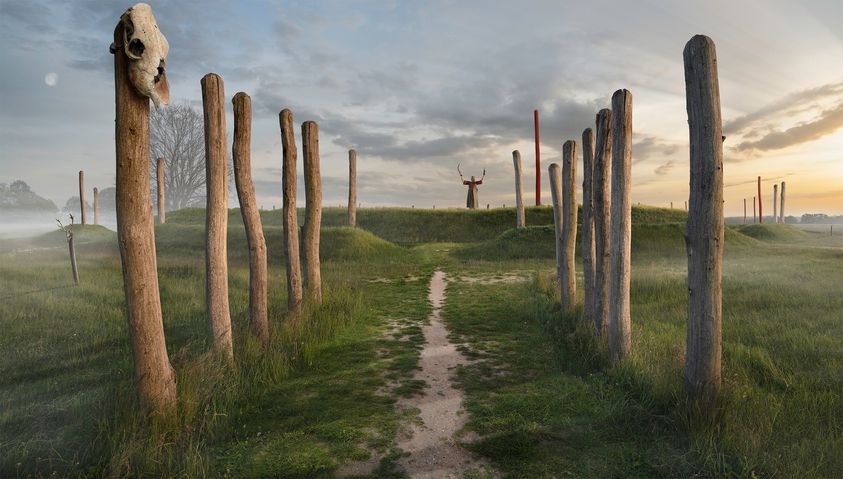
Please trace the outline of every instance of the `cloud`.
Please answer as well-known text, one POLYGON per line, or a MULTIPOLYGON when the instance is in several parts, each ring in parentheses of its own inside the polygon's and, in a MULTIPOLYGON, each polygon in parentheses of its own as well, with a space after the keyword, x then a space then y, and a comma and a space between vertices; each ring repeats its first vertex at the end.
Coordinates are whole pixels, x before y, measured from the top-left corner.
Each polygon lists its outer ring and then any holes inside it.
POLYGON ((675 160, 670 160, 662 164, 655 169, 654 172, 656 175, 663 176, 669 173, 675 165, 675 160))
POLYGON ((814 120, 801 123, 783 131, 773 131, 754 141, 743 141, 734 148, 738 151, 765 151, 781 149, 819 139, 843 128, 843 101, 835 107, 822 111, 814 120))

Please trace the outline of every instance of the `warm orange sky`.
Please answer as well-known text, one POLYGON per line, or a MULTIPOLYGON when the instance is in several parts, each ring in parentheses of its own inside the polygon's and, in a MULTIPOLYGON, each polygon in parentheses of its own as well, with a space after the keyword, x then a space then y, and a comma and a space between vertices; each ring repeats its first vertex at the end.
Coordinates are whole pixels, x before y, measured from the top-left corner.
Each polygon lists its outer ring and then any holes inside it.
MULTIPOLYGON (((511 150, 521 149, 524 165, 533 165, 532 110, 539 107, 542 120, 542 175, 545 182, 548 163, 559 160, 563 141, 579 137, 619 87, 633 91, 633 202, 682 208, 688 193, 688 153, 682 53, 686 41, 699 32, 711 36, 717 45, 726 147, 726 215, 742 215, 742 200, 755 195, 755 177, 763 176, 765 212, 771 212, 772 183, 787 181, 787 214, 843 212, 843 4, 838 0, 644 1, 596 0, 588 2, 358 1, 285 2, 208 0, 204 2, 151 2, 160 26, 171 46, 167 64, 173 100, 199 105, 199 79, 210 70, 223 76, 228 99, 242 89, 254 99, 253 164, 259 203, 266 207, 280 203, 280 140, 276 113, 290 107, 297 121, 319 120, 326 205, 345 202, 347 148, 358 149, 358 194, 363 205, 460 206, 465 194, 455 170, 459 162, 467 175, 489 171, 480 193, 480 203, 513 204, 511 150)), ((9 67, 0 71, 0 173, 2 183, 20 178, 61 206, 75 191, 76 172, 83 168, 92 187, 113 185, 113 74, 108 47, 115 21, 128 4, 117 2, 66 2, 55 0, 4 0, 0 6, 0 61, 9 67)), ((533 172, 526 169, 527 198, 532 197, 533 172)))

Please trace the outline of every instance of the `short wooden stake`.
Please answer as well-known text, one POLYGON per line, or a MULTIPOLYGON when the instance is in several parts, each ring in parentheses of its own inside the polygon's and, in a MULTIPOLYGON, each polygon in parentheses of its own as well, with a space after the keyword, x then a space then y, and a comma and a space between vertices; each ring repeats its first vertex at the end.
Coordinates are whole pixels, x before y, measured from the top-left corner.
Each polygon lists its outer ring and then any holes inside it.
POLYGON ((608 326, 609 350, 611 359, 616 362, 628 356, 631 351, 630 284, 631 224, 631 198, 630 185, 631 181, 632 133, 632 94, 627 90, 617 90, 612 98, 613 137, 612 158, 611 267, 608 326))
POLYGON ((715 45, 710 38, 698 34, 688 42, 684 51, 687 108, 690 140, 690 211, 685 232, 688 261, 688 308, 687 347, 685 363, 685 386, 688 397, 703 411, 709 411, 719 393, 721 381, 722 319, 722 264, 724 232, 723 203, 723 144, 720 100, 715 45))
POLYGON ((243 92, 238 92, 232 99, 234 118, 233 161, 235 183, 249 251, 250 286, 249 293, 249 322, 251 333, 263 343, 267 344, 269 340, 267 302, 267 255, 266 244, 252 179, 250 154, 252 110, 250 96, 243 92))
POLYGON ((97 187, 93 187, 93 198, 94 220, 94 224, 99 226, 99 191, 97 187))
POLYGON ((228 212, 228 179, 226 136, 226 123, 224 103, 224 82, 217 74, 209 73, 202 78, 201 82, 204 116, 206 168, 206 297, 209 341, 213 350, 231 362, 233 358, 233 347, 228 292, 227 238, 228 212))

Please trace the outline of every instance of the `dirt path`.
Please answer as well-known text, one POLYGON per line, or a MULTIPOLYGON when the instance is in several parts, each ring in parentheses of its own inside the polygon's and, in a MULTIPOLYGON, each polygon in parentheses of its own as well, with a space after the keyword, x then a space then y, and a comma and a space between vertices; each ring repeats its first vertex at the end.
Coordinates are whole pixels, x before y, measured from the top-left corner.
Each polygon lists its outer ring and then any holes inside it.
POLYGON ((467 420, 461 405, 464 399, 462 391, 454 387, 452 377, 458 366, 468 362, 448 339, 448 331, 441 319, 441 312, 445 299, 446 281, 444 272, 436 271, 431 280, 428 296, 433 308, 428 325, 423 327, 425 342, 419 365, 421 369, 415 373, 414 379, 425 381, 428 385, 423 394, 399 401, 398 408, 418 408, 421 422, 411 424, 411 435, 400 436, 396 445, 409 454, 397 461, 411 478, 461 478, 468 470, 480 470, 492 475, 488 464, 457 444, 455 437, 467 420))

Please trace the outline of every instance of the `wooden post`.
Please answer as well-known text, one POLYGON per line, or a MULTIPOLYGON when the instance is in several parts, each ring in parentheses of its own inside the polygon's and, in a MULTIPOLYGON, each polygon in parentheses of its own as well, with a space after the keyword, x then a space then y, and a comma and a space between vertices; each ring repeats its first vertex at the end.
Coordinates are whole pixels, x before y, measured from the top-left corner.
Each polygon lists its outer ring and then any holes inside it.
POLYGON ((512 153, 515 177, 515 190, 516 212, 516 228, 525 228, 525 212, 523 200, 523 195, 522 166, 520 152, 515 149, 512 153))
POLYGON ((269 341, 267 303, 267 254, 265 238, 257 205, 251 170, 250 152, 252 111, 250 96, 243 92, 238 92, 233 98, 234 128, 233 151, 233 164, 235 183, 249 251, 250 282, 249 299, 249 321, 251 333, 265 345, 269 341))
POLYGON ((356 205, 357 201, 356 180, 356 165, 357 155, 356 150, 350 149, 348 153, 349 157, 349 187, 348 210, 348 222, 351 227, 356 227, 356 205))
POLYGON ((541 176, 540 155, 539 112, 536 108, 534 111, 534 125, 535 147, 535 169, 536 173, 535 184, 535 206, 541 206, 541 176))
POLYGON ((756 198, 754 195, 753 200, 753 223, 757 223, 756 204, 756 198))
POLYGON ((310 298, 317 304, 322 304, 320 252, 320 234, 322 210, 322 195, 320 165, 318 131, 318 124, 313 121, 307 121, 302 124, 303 158, 306 205, 303 246, 305 267, 304 284, 310 298))
POLYGON ((160 413, 175 412, 176 398, 175 374, 168 357, 165 340, 159 290, 153 218, 148 206, 150 201, 149 170, 149 98, 141 95, 131 85, 128 74, 129 61, 124 49, 124 29, 121 21, 114 31, 114 59, 116 115, 115 126, 116 160, 116 210, 118 243, 121 259, 129 334, 133 355, 135 385, 142 408, 160 413))
POLYGON ((595 304, 594 295, 594 256, 595 252, 593 206, 594 145, 595 141, 593 128, 586 128, 582 134, 583 161, 582 206, 582 217, 581 252, 583 267, 584 299, 584 319, 587 324, 593 325, 595 304))
POLYGON ((72 277, 75 285, 79 285, 80 281, 79 278, 77 262, 74 239, 72 230, 68 230, 67 236, 71 266, 72 273, 72 277))
POLYGON ((158 158, 156 164, 157 197, 158 209, 158 224, 165 224, 166 219, 165 198, 165 163, 163 158, 158 158))
POLYGON ((762 203, 761 186, 761 178, 759 175, 757 179, 758 197, 758 215, 759 223, 763 223, 762 203))
POLYGON ((781 182, 780 197, 779 214, 781 223, 785 225, 785 181, 781 182))
POLYGON ((611 212, 611 168, 612 146, 612 112, 608 109, 603 109, 596 115, 596 147, 594 161, 593 186, 592 190, 595 246, 595 281, 594 295, 595 299, 594 316, 594 331, 597 338, 606 338, 607 331, 609 308, 610 264, 611 249, 610 234, 611 212))
POLYGON ((689 202, 685 201, 684 206, 685 211, 687 212, 688 208, 688 203, 689 202))
POLYGON ((723 198, 723 140, 716 54, 714 42, 706 36, 696 35, 685 45, 684 56, 687 107, 690 143, 690 211, 685 232, 688 261, 688 307, 687 348, 685 364, 685 386, 687 395, 701 410, 706 411, 712 406, 719 393, 721 380, 722 318, 722 261, 724 241, 723 198))
POLYGON ((774 184, 773 187, 773 222, 775 223, 779 223, 779 220, 777 212, 778 211, 777 207, 778 193, 778 184, 774 184))
POLYGON ((79 192, 81 220, 82 225, 87 225, 86 216, 86 203, 85 199, 84 176, 84 171, 80 170, 78 175, 79 187, 79 192))
POLYGON ((577 152, 577 145, 575 141, 569 140, 563 144, 562 182, 561 198, 562 206, 562 258, 560 274, 561 298, 561 305, 563 310, 572 310, 576 305, 577 300, 576 293, 576 273, 575 264, 576 254, 575 250, 577 231, 577 205, 575 191, 577 152))
POLYGON ((562 309, 566 311, 568 307, 567 298, 567 277, 563 278, 565 265, 564 261, 565 251, 564 253, 565 245, 563 241, 563 232, 565 220, 562 204, 562 198, 561 171, 560 166, 556 163, 550 163, 548 170, 553 210, 553 215, 555 231, 556 277, 560 290, 560 304, 563 305, 562 309))
POLYGON ((226 145, 226 122, 224 104, 224 82, 218 75, 210 73, 201 78, 201 86, 203 103, 206 165, 206 295, 209 341, 213 350, 228 360, 233 362, 233 347, 228 292, 227 242, 228 207, 228 179, 226 145))
POLYGON ((279 115, 279 120, 282 137, 283 158, 282 169, 282 179, 283 201, 282 209, 283 221, 288 310, 294 318, 300 313, 302 298, 302 287, 301 264, 299 240, 299 232, 296 203, 297 187, 297 151, 295 139, 293 116, 289 109, 283 109, 279 115))
POLYGON ((99 191, 97 187, 93 187, 93 198, 94 220, 94 224, 99 226, 99 191))
POLYGON ((631 224, 631 199, 630 184, 631 180, 632 112, 632 94, 627 90, 617 90, 612 98, 613 136, 612 158, 611 265, 608 326, 609 350, 612 361, 619 361, 628 355, 631 349, 630 282, 631 224))

